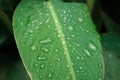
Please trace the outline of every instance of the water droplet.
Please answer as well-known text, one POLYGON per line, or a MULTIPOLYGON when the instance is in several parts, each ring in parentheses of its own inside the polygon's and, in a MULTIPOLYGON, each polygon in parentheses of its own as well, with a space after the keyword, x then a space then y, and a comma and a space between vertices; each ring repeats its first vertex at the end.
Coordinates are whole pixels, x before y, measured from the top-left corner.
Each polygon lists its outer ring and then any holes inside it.
POLYGON ((75 37, 75 35, 70 35, 73 37, 75 37))
POLYGON ((49 73, 48 76, 50 79, 52 77, 52 73, 49 73))
POLYGON ((19 9, 22 11, 23 11, 23 9, 19 9))
POLYGON ((43 77, 44 76, 40 75, 39 78, 42 79, 43 77))
POLYGON ((33 32, 33 30, 28 30, 28 32, 32 34, 33 32))
POLYGON ((72 31, 73 31, 73 27, 71 26, 69 26, 69 30, 72 31))
POLYGON ((39 56, 37 59, 38 60, 46 60, 48 58, 44 56, 42 57, 39 56))
POLYGON ((81 45, 77 43, 76 46, 80 46, 81 45))
POLYGON ((84 69, 82 68, 84 67, 80 67, 80 70, 84 69))
POLYGON ((45 47, 40 48, 45 52, 49 52, 49 49, 45 47))
POLYGON ((35 51, 36 50, 36 46, 34 45, 31 46, 32 51, 35 51))
POLYGON ((55 52, 58 52, 58 49, 55 49, 55 52))
POLYGON ((68 63, 67 67, 69 68, 70 66, 68 63))
POLYGON ((48 43, 53 41, 49 38, 46 39, 39 42, 42 43, 48 43))
POLYGON ((97 67, 102 68, 102 64, 101 63, 97 65, 99 66, 97 67))
POLYGON ((22 25, 23 25, 23 22, 19 23, 22 25))
POLYGON ((62 44, 65 45, 65 41, 63 41, 62 44))
POLYGON ((100 77, 98 80, 102 80, 100 77))
POLYGON ((34 67, 38 67, 38 64, 36 63, 35 62, 34 67))
POLYGON ((84 57, 82 55, 81 60, 84 60, 84 57))
POLYGON ((41 69, 45 68, 45 64, 41 64, 40 67, 41 69))
POLYGON ((57 61, 60 61, 62 59, 58 58, 57 61))
POLYGON ((95 51, 96 49, 97 48, 93 45, 95 44, 90 43, 89 46, 91 49, 95 51))
POLYGON ((79 73, 79 70, 75 71, 78 73, 79 73))
POLYGON ((81 57, 77 56, 76 59, 79 60, 80 58, 81 57))
POLYGON ((85 71, 85 75, 88 75, 87 71, 86 73, 85 71))
POLYGON ((63 71, 60 71, 60 74, 63 74, 63 71))
POLYGON ((70 76, 67 76, 67 80, 70 79, 70 76))
POLYGON ((84 53, 85 52, 87 56, 91 56, 90 52, 86 49, 84 49, 84 53))
POLYGON ((111 58, 112 56, 113 55, 109 54, 108 57, 111 58))
POLYGON ((83 22, 83 19, 82 18, 78 18, 79 23, 80 22, 83 22))

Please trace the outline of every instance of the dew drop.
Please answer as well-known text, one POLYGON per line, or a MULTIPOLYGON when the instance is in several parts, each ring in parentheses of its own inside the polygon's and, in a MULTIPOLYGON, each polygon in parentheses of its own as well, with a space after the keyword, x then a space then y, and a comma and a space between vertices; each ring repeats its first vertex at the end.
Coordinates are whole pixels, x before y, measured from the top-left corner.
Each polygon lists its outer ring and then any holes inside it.
POLYGON ((68 69, 70 66, 71 65, 67 65, 68 69))
POLYGON ((80 22, 83 22, 83 19, 82 18, 78 18, 79 23, 80 22))
POLYGON ((73 27, 71 26, 69 26, 69 30, 72 31, 73 31, 73 27))
POLYGON ((53 41, 49 38, 46 39, 39 42, 42 43, 48 43, 53 41))
POLYGON ((48 58, 44 56, 42 57, 39 56, 37 59, 38 60, 46 60, 48 58))
POLYGON ((75 37, 75 35, 70 35, 73 37, 75 37))
POLYGON ((89 46, 91 49, 95 51, 96 49, 96 47, 91 43, 90 42, 89 46))
POLYGON ((58 49, 55 49, 55 52, 58 52, 58 49))
POLYGON ((33 30, 28 30, 28 32, 32 34, 33 32, 33 30))
POLYGON ((45 68, 45 64, 41 64, 40 67, 41 69, 45 68))
POLYGON ((80 70, 84 69, 82 68, 84 67, 80 67, 80 70))
POLYGON ((23 25, 23 22, 19 23, 22 25, 23 25))
POLYGON ((102 68, 102 64, 98 64, 98 67, 101 68, 102 68))
POLYGON ((52 77, 52 73, 49 73, 48 76, 50 79, 52 77))
POLYGON ((76 59, 79 60, 80 58, 81 57, 77 56, 76 59))
POLYGON ((65 45, 65 41, 63 41, 62 44, 65 45))
POLYGON ((98 80, 102 80, 100 77, 98 80))
POLYGON ((87 56, 91 56, 90 52, 86 49, 84 49, 84 53, 85 52, 87 56))
POLYGON ((40 48, 45 52, 47 52, 45 53, 49 52, 49 49, 45 47, 40 48))
POLYGON ((34 65, 35 68, 39 66, 38 65, 36 62, 34 65))
POLYGON ((36 50, 36 46, 34 45, 32 45, 31 48, 32 51, 35 51, 36 50))
POLYGON ((23 11, 23 9, 19 9, 22 11, 23 11))
POLYGON ((44 76, 40 75, 39 78, 42 79, 43 77, 44 76))
POLYGON ((63 74, 63 71, 60 71, 60 74, 63 74))
POLYGON ((61 61, 60 57, 59 59, 58 57, 57 61, 61 61))

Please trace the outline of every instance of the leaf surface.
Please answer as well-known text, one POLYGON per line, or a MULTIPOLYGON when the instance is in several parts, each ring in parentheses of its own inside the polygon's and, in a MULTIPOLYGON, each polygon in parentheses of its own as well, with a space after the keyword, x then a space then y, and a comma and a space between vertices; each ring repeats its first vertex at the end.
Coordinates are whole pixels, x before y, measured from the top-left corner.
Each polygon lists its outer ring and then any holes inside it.
POLYGON ((66 3, 61 1, 53 0, 47 1, 37 0, 31 1, 27 0, 23 0, 19 5, 15 11, 13 19, 14 33, 16 41, 21 57, 26 68, 32 80, 103 80, 104 70, 103 60, 102 55, 102 50, 100 42, 100 39, 96 31, 94 24, 93 24, 87 8, 83 3, 66 3))

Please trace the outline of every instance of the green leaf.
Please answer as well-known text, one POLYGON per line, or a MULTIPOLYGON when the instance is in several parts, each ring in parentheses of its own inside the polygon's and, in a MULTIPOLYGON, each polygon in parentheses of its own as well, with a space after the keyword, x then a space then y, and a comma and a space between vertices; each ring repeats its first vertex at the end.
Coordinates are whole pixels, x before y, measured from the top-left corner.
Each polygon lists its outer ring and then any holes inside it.
POLYGON ((119 73, 120 75, 120 60, 115 54, 115 52, 110 52, 109 50, 105 49, 104 48, 104 52, 105 66, 105 80, 119 80, 120 78, 119 73))
POLYGON ((108 34, 103 34, 101 35, 102 43, 103 47, 104 45, 104 48, 118 56, 120 56, 120 35, 116 34, 106 33, 108 34))
POLYGON ((104 71, 104 67, 102 55, 102 50, 100 42, 100 39, 96 31, 94 24, 93 24, 89 13, 87 8, 85 4, 81 3, 67 3, 57 0, 44 1, 40 0, 35 0, 31 1, 27 0, 22 0, 22 1, 18 6, 15 11, 13 19, 14 33, 16 41, 20 54, 20 55, 27 70, 31 79, 32 80, 103 80, 104 71))

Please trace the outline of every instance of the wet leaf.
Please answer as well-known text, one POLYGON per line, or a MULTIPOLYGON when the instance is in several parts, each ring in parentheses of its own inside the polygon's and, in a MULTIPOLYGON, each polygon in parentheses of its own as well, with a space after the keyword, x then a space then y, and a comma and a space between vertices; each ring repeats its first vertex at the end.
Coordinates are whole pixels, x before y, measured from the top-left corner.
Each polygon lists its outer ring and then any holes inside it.
POLYGON ((120 78, 119 73, 120 75, 120 60, 115 54, 117 53, 112 52, 108 51, 110 50, 104 49, 104 53, 105 65, 105 80, 119 80, 120 78))
POLYGON ((120 56, 120 35, 116 34, 106 33, 107 34, 103 34, 101 35, 102 43, 102 44, 104 47, 106 49, 112 53, 113 53, 118 56, 120 56))
POLYGON ((26 0, 22 0, 22 1, 16 9, 13 19, 14 33, 16 41, 20 54, 20 55, 27 70, 32 80, 103 80, 104 70, 103 60, 102 55, 102 50, 99 37, 92 22, 90 15, 87 8, 85 4, 81 3, 67 3, 60 1, 52 0, 48 1, 36 0, 32 1, 26 0))

